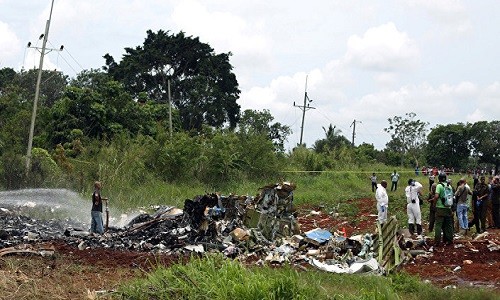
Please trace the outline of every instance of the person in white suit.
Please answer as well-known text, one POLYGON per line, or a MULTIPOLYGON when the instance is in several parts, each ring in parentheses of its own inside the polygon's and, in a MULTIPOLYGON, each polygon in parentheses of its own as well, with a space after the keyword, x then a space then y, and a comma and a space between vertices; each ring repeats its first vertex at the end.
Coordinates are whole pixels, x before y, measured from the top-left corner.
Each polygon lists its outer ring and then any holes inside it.
POLYGON ((415 234, 415 229, 418 236, 422 234, 420 200, 421 192, 423 187, 422 184, 412 179, 408 179, 408 185, 405 189, 406 199, 407 197, 407 207, 408 223, 410 234, 413 235, 415 234))
POLYGON ((387 187, 387 181, 383 180, 382 180, 380 184, 377 184, 377 189, 375 193, 375 197, 377 201, 378 219, 378 221, 382 226, 387 220, 388 201, 389 201, 386 189, 387 187))

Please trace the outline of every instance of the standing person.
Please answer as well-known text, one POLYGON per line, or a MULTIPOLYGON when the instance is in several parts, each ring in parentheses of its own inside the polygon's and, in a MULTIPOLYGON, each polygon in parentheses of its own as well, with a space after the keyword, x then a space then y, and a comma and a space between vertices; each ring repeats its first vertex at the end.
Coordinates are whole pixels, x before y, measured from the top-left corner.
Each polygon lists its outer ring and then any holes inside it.
POLYGON ((422 168, 422 175, 427 176, 427 168, 428 167, 424 166, 422 168))
POLYGON ((446 180, 446 174, 439 174, 438 179, 439 183, 436 185, 436 191, 434 197, 432 201, 436 203, 435 224, 435 231, 434 244, 438 247, 441 243, 441 237, 443 232, 443 242, 447 245, 451 245, 453 242, 453 223, 451 205, 447 205, 446 200, 448 196, 453 193, 451 187, 447 185, 446 180))
POLYGON ((436 208, 436 204, 433 200, 434 196, 436 192, 436 183, 434 183, 430 186, 430 190, 427 201, 429 202, 429 215, 428 219, 429 223, 428 230, 429 232, 433 232, 434 231, 435 217, 436 208))
POLYGON ((371 177, 370 177, 372 189, 372 193, 373 191, 374 193, 377 188, 377 178, 375 173, 373 173, 371 177))
POLYGON ((101 182, 97 181, 94 184, 94 191, 92 195, 92 199, 91 220, 91 227, 90 232, 93 233, 103 234, 104 233, 102 213, 102 201, 106 201, 109 199, 101 197, 101 190, 102 186, 101 182))
POLYGON ((413 180, 414 179, 408 179, 408 185, 405 189, 405 192, 407 200, 407 210, 409 229, 411 235, 413 236, 415 232, 415 224, 416 226, 416 231, 419 236, 422 234, 421 216, 420 201, 420 197, 421 191, 423 187, 420 183, 413 180))
MULTIPOLYGON (((459 232, 459 228, 458 219, 456 223, 455 220, 455 219, 457 207, 456 198, 454 197, 456 190, 457 189, 452 186, 452 179, 450 178, 449 177, 446 181, 446 186, 450 188, 452 193, 451 197, 453 197, 453 203, 451 207, 452 211, 452 216, 451 214, 453 228, 453 232, 459 232)), ((446 173, 442 173, 446 176, 448 175, 446 173)), ((457 188, 459 186, 457 181, 457 188)))
POLYGON ((387 181, 383 180, 382 180, 380 184, 377 185, 377 188, 375 193, 375 197, 377 201, 378 221, 382 226, 387 221, 388 205, 388 201, 389 201, 386 189, 387 187, 387 181))
POLYGON ((479 215, 477 201, 477 194, 475 190, 476 189, 473 189, 471 201, 472 213, 473 218, 472 220, 468 222, 469 227, 469 231, 472 227, 476 226, 477 229, 479 225, 478 221, 479 215))
POLYGON ((455 196, 457 200, 457 211, 456 211, 460 229, 459 234, 466 235, 469 228, 468 219, 468 211, 469 207, 468 200, 468 195, 472 195, 470 188, 466 182, 465 177, 459 180, 459 185, 455 193, 455 196))
POLYGON ((493 228, 495 227, 493 217, 492 210, 493 212, 492 199, 492 188, 493 180, 494 180, 493 176, 489 176, 488 181, 488 200, 486 210, 486 218, 487 228, 493 228))
POLYGON ((397 186, 399 179, 399 175, 396 171, 395 169, 394 171, 391 175, 391 180, 392 184, 391 187, 391 191, 395 191, 397 190, 397 186))
POLYGON ((500 177, 498 176, 494 176, 491 186, 492 193, 491 194, 492 210, 494 225, 495 228, 500 229, 500 177))
POLYGON ((485 182, 485 177, 481 176, 479 182, 474 189, 477 198, 476 201, 475 214, 474 218, 475 218, 476 231, 479 235, 479 233, 483 233, 486 229, 486 214, 487 210, 488 200, 489 191, 488 186, 485 182))
POLYGON ((477 184, 479 183, 479 177, 478 173, 479 173, 477 169, 476 168, 473 172, 473 188, 475 189, 477 184))
POLYGON ((434 172, 429 172, 428 181, 429 179, 429 191, 433 191, 432 190, 431 188, 435 181, 435 177, 433 173, 434 172))

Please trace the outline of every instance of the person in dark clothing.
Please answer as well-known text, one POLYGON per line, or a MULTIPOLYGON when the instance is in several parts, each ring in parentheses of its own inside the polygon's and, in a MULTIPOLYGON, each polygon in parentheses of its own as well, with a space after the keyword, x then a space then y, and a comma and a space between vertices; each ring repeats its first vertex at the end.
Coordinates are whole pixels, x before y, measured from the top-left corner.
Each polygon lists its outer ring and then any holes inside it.
POLYGON ((486 229, 486 215, 488 202, 489 188, 485 181, 485 177, 481 175, 479 182, 474 189, 477 198, 475 202, 475 216, 474 216, 476 228, 476 233, 483 233, 486 229))
POLYGON ((491 184, 491 197, 490 201, 492 202, 492 211, 494 227, 498 229, 500 229, 500 178, 499 176, 495 176, 492 183, 491 184))
POLYGON ((429 215, 428 220, 429 224, 428 229, 429 232, 433 232, 434 228, 435 218, 436 204, 433 200, 436 190, 436 185, 434 182, 430 187, 430 192, 428 197, 429 207, 429 215))
POLYGON ((93 233, 103 234, 104 233, 102 213, 102 201, 106 201, 109 199, 101 197, 101 192, 102 184, 97 180, 94 184, 94 191, 92 195, 92 199, 91 220, 91 225, 90 232, 93 233))
POLYGON ((377 177, 375 173, 373 173, 371 177, 370 177, 372 189, 372 193, 373 191, 374 193, 377 188, 377 177))

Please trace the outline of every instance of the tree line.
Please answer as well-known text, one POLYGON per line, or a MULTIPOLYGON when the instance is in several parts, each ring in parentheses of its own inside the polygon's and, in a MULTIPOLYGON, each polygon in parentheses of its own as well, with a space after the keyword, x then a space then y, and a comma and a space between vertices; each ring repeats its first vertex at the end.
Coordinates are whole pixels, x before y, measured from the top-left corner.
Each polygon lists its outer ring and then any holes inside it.
POLYGON ((192 36, 160 30, 156 32, 149 31, 142 45, 124 49, 125 53, 118 63, 110 54, 104 54, 105 65, 98 69, 84 70, 73 79, 58 71, 43 70, 38 112, 33 143, 32 164, 28 173, 24 168, 30 118, 34 99, 37 70, 0 69, 0 187, 8 189, 30 186, 53 186, 66 185, 77 189, 103 174, 103 165, 112 164, 134 184, 139 184, 152 178, 171 182, 193 180, 213 185, 226 181, 237 180, 276 179, 283 170, 298 170, 319 171, 333 169, 353 168, 374 163, 410 166, 426 164, 444 165, 462 168, 476 164, 491 164, 498 170, 499 158, 498 143, 500 139, 498 121, 467 124, 438 125, 428 133, 428 124, 417 119, 414 112, 388 119, 389 125, 386 130, 392 137, 384 150, 378 150, 368 143, 353 146, 332 123, 324 129, 325 137, 316 141, 310 148, 300 144, 291 151, 285 151, 285 143, 292 132, 289 126, 276 122, 268 110, 241 110, 238 101, 240 90, 230 61, 231 53, 217 53, 207 44, 192 36))

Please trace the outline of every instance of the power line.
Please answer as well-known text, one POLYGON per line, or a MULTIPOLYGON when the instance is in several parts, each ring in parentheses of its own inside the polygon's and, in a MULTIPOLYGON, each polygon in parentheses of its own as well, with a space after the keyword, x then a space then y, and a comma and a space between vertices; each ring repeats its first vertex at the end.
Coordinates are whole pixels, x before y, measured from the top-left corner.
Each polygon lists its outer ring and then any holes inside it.
MULTIPOLYGON (((75 59, 67 48, 65 48, 66 52, 72 59, 80 68, 83 72, 84 68, 76 59, 75 59)), ((75 73, 77 73, 76 70, 75 73)))
MULTIPOLYGON (((65 58, 64 56, 63 56, 59 53, 57 58, 59 59, 59 57, 63 59, 64 61, 75 73, 76 74, 78 73, 73 67, 65 58)), ((59 52, 60 52, 64 49, 66 53, 68 53, 69 55, 67 48, 65 48, 65 47, 61 45, 61 48, 60 46, 59 52)), ((49 41, 48 41, 51 46, 53 46, 51 42, 49 41)), ((78 65, 78 62, 77 63, 78 65)), ((83 68, 82 69, 83 71, 83 68)))

